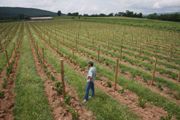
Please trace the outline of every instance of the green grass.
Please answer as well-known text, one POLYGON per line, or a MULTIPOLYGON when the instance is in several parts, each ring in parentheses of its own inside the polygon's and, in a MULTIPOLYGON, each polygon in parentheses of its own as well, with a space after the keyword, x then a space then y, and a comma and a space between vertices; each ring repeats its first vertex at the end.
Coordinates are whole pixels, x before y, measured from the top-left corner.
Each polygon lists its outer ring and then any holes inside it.
MULTIPOLYGON (((106 18, 102 17, 82 17, 84 18, 80 19, 81 21, 96 22, 102 23, 117 24, 132 26, 137 27, 145 27, 150 28, 163 30, 180 31, 180 24, 179 26, 178 22, 171 22, 165 21, 155 20, 145 19, 141 19, 135 18, 137 19, 132 18, 122 17, 104 17, 106 18)), ((78 20, 77 18, 76 20, 78 20)))
POLYGON ((23 38, 23 43, 21 51, 21 57, 19 63, 17 76, 15 90, 16 95, 15 100, 14 114, 15 120, 52 120, 52 117, 50 108, 49 108, 47 99, 45 95, 43 84, 43 82, 37 74, 34 63, 33 58, 30 47, 30 44, 27 38, 27 36, 26 35, 24 40, 23 38))

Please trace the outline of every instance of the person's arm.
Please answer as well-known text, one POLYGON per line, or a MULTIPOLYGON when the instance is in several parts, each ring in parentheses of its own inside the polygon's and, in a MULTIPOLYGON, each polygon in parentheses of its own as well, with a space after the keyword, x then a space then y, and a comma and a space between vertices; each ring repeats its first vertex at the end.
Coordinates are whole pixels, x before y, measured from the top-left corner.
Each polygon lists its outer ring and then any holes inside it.
POLYGON ((89 71, 88 74, 87 80, 88 78, 88 80, 92 80, 92 75, 93 75, 92 71, 89 71))
POLYGON ((92 80, 92 76, 88 76, 88 80, 92 80))

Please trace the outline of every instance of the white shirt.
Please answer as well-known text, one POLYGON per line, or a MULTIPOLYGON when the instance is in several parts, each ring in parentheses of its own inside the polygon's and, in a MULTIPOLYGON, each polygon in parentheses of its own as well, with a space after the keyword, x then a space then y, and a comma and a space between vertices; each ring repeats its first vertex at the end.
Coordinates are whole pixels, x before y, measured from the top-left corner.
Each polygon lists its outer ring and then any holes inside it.
POLYGON ((88 78, 89 77, 93 78, 92 79, 92 83, 95 79, 96 77, 96 68, 94 67, 90 67, 87 75, 87 81, 88 82, 91 80, 89 79, 88 78))

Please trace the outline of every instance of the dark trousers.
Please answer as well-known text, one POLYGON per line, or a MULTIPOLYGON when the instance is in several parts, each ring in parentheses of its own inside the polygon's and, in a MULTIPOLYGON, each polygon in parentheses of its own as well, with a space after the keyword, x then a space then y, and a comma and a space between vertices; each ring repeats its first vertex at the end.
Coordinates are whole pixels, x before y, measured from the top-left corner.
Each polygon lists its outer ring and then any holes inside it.
POLYGON ((92 92, 92 98, 94 95, 94 82, 90 81, 88 82, 87 83, 85 93, 84 99, 88 100, 89 92, 90 88, 92 92))

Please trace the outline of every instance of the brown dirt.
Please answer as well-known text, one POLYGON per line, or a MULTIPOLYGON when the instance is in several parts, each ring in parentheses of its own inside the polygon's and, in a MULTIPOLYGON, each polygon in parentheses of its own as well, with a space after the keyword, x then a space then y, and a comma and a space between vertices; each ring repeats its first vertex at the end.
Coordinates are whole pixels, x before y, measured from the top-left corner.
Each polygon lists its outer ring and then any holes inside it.
MULTIPOLYGON (((115 92, 112 88, 108 88, 108 87, 104 85, 106 84, 105 81, 96 81, 95 83, 97 87, 104 91, 106 93, 113 98, 119 102, 125 104, 135 113, 141 118, 144 120, 158 120, 163 116, 167 116, 167 112, 163 110, 163 109, 156 106, 149 104, 151 103, 146 103, 145 107, 144 109, 139 106, 138 105, 138 96, 134 93, 130 91, 126 90, 127 91, 123 94, 121 94, 116 91, 115 92)), ((69 64, 75 68, 76 70, 77 71, 83 75, 85 75, 84 72, 80 71, 80 69, 76 69, 79 67, 74 67, 77 65, 73 65, 69 60, 65 58, 68 64, 69 64)), ((55 53, 56 49, 51 47, 44 42, 47 48, 51 49, 58 57, 62 57, 56 51, 55 53)), ((123 88, 118 85, 117 84, 119 90, 123 88)))
MULTIPOLYGON (((53 110, 53 115, 55 120, 70 120, 72 119, 72 115, 65 106, 63 98, 63 96, 59 96, 55 90, 53 81, 49 79, 48 78, 43 70, 43 69, 40 64, 35 53, 35 51, 32 47, 32 51, 34 58, 35 62, 37 71, 40 76, 44 81, 45 79, 44 84, 46 93, 49 103, 53 110)), ((85 107, 80 104, 82 103, 80 103, 76 93, 74 89, 66 84, 66 93, 67 93, 72 97, 70 102, 71 106, 75 109, 79 116, 79 119, 82 120, 93 120, 95 119, 92 113, 92 112, 89 111, 85 109, 85 107)), ((60 76, 51 65, 49 65, 46 61, 45 63, 46 65, 53 75, 56 76, 56 79, 60 80, 61 77, 60 76)))
MULTIPOLYGON (((14 59, 15 63, 13 65, 12 73, 10 74, 8 78, 6 78, 7 82, 7 84, 6 88, 3 88, 1 89, 4 93, 5 98, 1 99, 0 100, 0 120, 12 120, 14 119, 13 114, 14 101, 15 95, 13 89, 14 91, 15 84, 14 80, 16 79, 16 75, 17 71, 16 70, 18 65, 19 57, 20 59, 20 54, 18 51, 16 55, 14 51, 13 54, 10 60, 10 64, 14 59)), ((6 68, 4 68, 3 73, 2 71, 0 79, 3 80, 3 79, 6 75, 6 68)))

